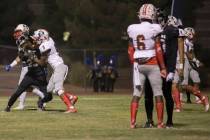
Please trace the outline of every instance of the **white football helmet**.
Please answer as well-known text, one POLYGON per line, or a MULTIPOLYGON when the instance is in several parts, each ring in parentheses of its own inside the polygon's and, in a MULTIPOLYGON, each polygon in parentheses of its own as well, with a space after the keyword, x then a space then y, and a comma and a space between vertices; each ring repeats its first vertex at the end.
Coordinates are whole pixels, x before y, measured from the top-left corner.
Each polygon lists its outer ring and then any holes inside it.
POLYGON ((184 29, 186 33, 188 38, 190 39, 194 39, 193 38, 195 34, 195 30, 191 27, 187 27, 184 29))
POLYGON ((154 5, 152 4, 143 4, 140 8, 138 12, 138 15, 139 19, 147 19, 154 20, 156 17, 156 9, 154 5))
POLYGON ((27 25, 23 24, 21 24, 17 25, 17 26, 14 30, 14 32, 13 37, 17 40, 21 38, 22 37, 27 37, 29 34, 29 27, 27 25))
POLYGON ((49 40, 49 34, 47 30, 43 29, 39 29, 35 31, 32 37, 34 38, 38 45, 39 44, 40 44, 44 42, 45 41, 49 40))
POLYGON ((179 26, 177 18, 173 16, 168 16, 167 25, 171 25, 175 27, 178 27, 179 26))

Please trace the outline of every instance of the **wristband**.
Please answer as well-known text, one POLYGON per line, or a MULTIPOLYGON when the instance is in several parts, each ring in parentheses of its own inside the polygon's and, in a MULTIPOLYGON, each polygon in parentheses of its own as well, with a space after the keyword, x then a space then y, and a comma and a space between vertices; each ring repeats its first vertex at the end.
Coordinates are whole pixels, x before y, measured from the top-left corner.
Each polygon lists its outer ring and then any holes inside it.
POLYGON ((179 65, 179 69, 183 69, 184 67, 183 63, 180 63, 179 65))

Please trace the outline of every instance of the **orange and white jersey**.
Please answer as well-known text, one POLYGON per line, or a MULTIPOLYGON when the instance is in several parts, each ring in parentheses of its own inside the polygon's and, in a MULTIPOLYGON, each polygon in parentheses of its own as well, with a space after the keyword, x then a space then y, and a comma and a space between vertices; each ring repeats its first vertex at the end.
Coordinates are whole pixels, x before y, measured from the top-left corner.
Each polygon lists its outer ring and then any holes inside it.
POLYGON ((131 37, 135 50, 134 55, 134 59, 149 57, 153 57, 156 55, 155 52, 155 40, 154 40, 156 36, 162 32, 161 26, 158 24, 154 24, 147 22, 143 22, 139 24, 133 24, 128 27, 127 32, 129 36, 130 39, 131 37))
POLYGON ((52 38, 49 38, 49 40, 43 42, 39 47, 40 52, 43 53, 49 50, 51 51, 48 53, 48 58, 47 60, 51 67, 54 69, 59 65, 63 63, 64 63, 62 57, 60 57, 58 52, 57 51, 55 47, 55 44, 52 38))

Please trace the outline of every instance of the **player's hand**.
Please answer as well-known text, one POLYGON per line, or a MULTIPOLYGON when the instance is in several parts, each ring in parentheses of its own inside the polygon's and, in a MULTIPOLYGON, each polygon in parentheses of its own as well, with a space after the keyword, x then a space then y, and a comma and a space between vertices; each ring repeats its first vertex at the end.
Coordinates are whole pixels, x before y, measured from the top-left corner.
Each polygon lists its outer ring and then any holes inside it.
POLYGON ((9 65, 5 65, 4 69, 7 71, 10 71, 12 67, 9 65))
POLYGON ((169 82, 173 81, 174 77, 174 73, 173 72, 169 72, 169 73, 166 78, 166 81, 169 82))
POLYGON ((161 77, 166 78, 167 74, 167 73, 166 69, 163 69, 160 71, 161 77))

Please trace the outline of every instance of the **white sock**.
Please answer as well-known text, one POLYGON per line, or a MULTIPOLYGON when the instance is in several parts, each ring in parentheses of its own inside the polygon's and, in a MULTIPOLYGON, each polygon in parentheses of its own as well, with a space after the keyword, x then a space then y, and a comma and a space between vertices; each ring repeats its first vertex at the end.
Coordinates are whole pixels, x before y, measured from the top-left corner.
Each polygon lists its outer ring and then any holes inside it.
POLYGON ((37 88, 33 88, 32 92, 39 96, 39 97, 43 99, 44 98, 44 94, 38 89, 37 88))
POLYGON ((27 92, 24 92, 20 95, 19 100, 19 106, 24 106, 26 96, 27 92))

